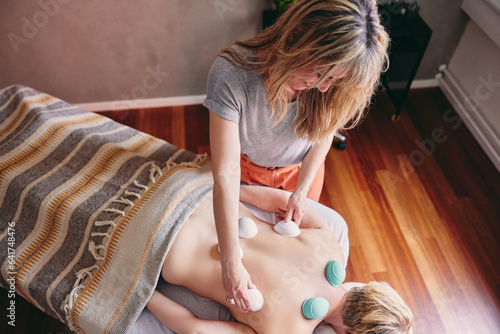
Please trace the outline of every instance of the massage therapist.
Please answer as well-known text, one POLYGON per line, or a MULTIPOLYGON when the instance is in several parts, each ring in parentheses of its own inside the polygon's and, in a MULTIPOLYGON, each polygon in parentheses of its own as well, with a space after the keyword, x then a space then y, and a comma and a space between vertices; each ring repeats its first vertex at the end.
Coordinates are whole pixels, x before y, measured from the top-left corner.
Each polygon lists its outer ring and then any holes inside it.
POLYGON ((292 192, 286 209, 282 213, 286 222, 291 220, 300 225, 306 206, 306 197, 318 201, 322 189, 324 174, 324 160, 329 149, 335 132, 355 125, 361 118, 387 60, 388 37, 379 21, 376 4, 374 0, 300 0, 284 13, 274 25, 247 41, 238 41, 234 46, 224 49, 214 62, 208 77, 207 96, 204 104, 210 111, 210 142, 214 181, 214 214, 219 244, 223 283, 227 301, 235 305, 242 311, 247 311, 251 305, 247 289, 255 287, 240 258, 238 232, 238 210, 240 182, 285 189, 292 192))

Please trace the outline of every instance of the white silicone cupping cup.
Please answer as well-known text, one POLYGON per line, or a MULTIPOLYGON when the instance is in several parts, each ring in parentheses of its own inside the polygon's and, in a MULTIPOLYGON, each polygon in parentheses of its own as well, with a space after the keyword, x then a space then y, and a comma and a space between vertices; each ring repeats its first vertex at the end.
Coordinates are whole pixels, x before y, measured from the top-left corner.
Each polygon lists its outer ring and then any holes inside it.
MULTIPOLYGON (((240 258, 243 258, 243 251, 240 245, 240 258)), ((217 246, 218 253, 220 254, 220 248, 221 247, 217 246)))
POLYGON ((286 237, 295 237, 301 234, 300 228, 298 226, 295 222, 292 221, 288 222, 282 221, 274 225, 273 229, 279 234, 286 237))
POLYGON ((262 294, 259 289, 254 288, 256 289, 250 289, 248 290, 249 296, 252 302, 253 307, 252 305, 251 311, 256 312, 262 309, 264 303, 264 299, 262 294))
POLYGON ((256 224, 251 218, 247 217, 240 217, 238 221, 238 226, 239 236, 243 238, 252 238, 256 236, 258 232, 258 229, 256 224))

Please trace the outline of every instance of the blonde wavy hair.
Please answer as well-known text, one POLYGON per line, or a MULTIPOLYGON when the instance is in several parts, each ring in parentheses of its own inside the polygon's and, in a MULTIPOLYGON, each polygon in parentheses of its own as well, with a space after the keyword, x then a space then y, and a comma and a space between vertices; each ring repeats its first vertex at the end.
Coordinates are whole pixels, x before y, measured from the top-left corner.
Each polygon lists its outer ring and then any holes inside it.
POLYGON ((380 22, 376 2, 372 0, 301 0, 289 8, 273 25, 249 40, 236 42, 237 48, 226 48, 222 50, 221 56, 241 67, 255 73, 268 76, 268 91, 267 96, 275 126, 283 119, 287 111, 291 89, 288 84, 290 77, 299 69, 313 64, 321 75, 320 80, 312 87, 317 87, 330 78, 341 72, 346 74, 343 78, 335 80, 325 94, 316 89, 301 90, 297 95, 298 111, 292 126, 297 136, 313 141, 324 138, 333 132, 354 127, 360 121, 373 93, 381 73, 388 64, 387 50, 389 38, 380 22))
POLYGON ((396 291, 387 283, 374 281, 362 287, 356 287, 351 289, 348 293, 346 305, 343 307, 342 316, 344 325, 348 327, 347 333, 352 334, 412 334, 413 315, 410 309, 396 291))

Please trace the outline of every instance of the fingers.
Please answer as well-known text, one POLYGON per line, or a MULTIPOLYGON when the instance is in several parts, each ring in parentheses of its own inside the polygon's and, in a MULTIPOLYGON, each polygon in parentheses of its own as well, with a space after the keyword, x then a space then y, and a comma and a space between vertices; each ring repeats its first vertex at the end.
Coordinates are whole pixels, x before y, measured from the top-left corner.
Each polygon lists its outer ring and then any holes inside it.
MULTIPOLYGON (((248 289, 246 288, 241 287, 233 293, 233 297, 226 296, 226 301, 231 305, 233 305, 237 307, 240 311, 245 313, 249 311, 251 308, 252 304, 250 298, 249 299, 248 289)), ((250 282, 251 287, 248 288, 251 288, 256 287, 250 282)))
POLYGON ((256 287, 256 286, 251 280, 250 278, 248 284, 248 289, 255 289, 256 287))
POLYGON ((289 209, 284 216, 284 220, 287 222, 293 221, 294 222, 298 225, 300 226, 300 224, 303 214, 301 211, 301 210, 294 206, 294 207, 289 208, 289 209))
POLYGON ((283 221, 287 222, 291 221, 295 222, 299 227, 303 216, 300 211, 294 209, 290 209, 290 210, 286 212, 284 211, 276 213, 275 218, 279 221, 283 221))
POLYGON ((285 221, 293 221, 300 226, 301 221, 305 211, 306 203, 306 198, 300 194, 293 193, 289 198, 287 206, 287 211, 285 215, 285 221))
POLYGON ((294 215, 297 208, 297 203, 294 195, 292 192, 292 194, 289 198, 287 205, 287 211, 285 214, 285 221, 288 222, 293 220, 294 219, 294 215))
POLYGON ((301 210, 295 210, 294 213, 293 217, 293 221, 298 225, 300 226, 302 218, 303 218, 304 212, 301 210))
POLYGON ((287 222, 291 221, 292 219, 293 221, 293 216, 295 212, 295 208, 293 206, 289 208, 288 209, 284 216, 284 220, 287 222))
POLYGON ((245 313, 249 311, 252 305, 248 294, 248 289, 246 288, 242 288, 237 291, 233 300, 235 305, 240 311, 245 312, 245 313))
POLYGON ((254 288, 255 286, 252 282, 248 273, 240 261, 228 266, 226 271, 223 270, 223 285, 226 292, 226 302, 230 305, 234 305, 242 312, 247 312, 252 306, 252 305, 248 291, 249 288, 254 288))

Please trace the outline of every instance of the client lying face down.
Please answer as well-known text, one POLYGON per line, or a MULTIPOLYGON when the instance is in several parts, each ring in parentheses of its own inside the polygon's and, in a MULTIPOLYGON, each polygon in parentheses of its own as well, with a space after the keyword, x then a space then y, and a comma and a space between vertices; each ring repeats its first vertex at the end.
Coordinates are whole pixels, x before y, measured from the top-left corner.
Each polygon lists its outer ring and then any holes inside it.
MULTIPOLYGON (((345 333, 412 333, 412 313, 395 290, 385 283, 375 282, 348 290, 341 284, 345 277, 344 256, 336 238, 329 226, 312 210, 306 211, 301 226, 300 234, 294 237, 285 237, 274 230, 272 225, 253 216, 247 208, 240 204, 239 217, 249 217, 255 224, 246 219, 250 233, 239 239, 242 255, 242 261, 252 276, 257 289, 249 290, 254 304, 251 311, 242 313, 226 299, 222 283, 219 256, 217 248, 217 236, 213 219, 212 198, 208 196, 183 225, 167 255, 162 268, 162 276, 167 282, 184 286, 202 296, 226 305, 237 322, 229 322, 201 320, 188 310, 155 291, 147 306, 156 317, 175 332, 221 333, 311 333, 321 321, 329 322, 338 334, 345 333)), ((262 187, 241 186, 241 200, 269 212, 277 212, 286 207, 289 193, 274 189, 262 187)))

